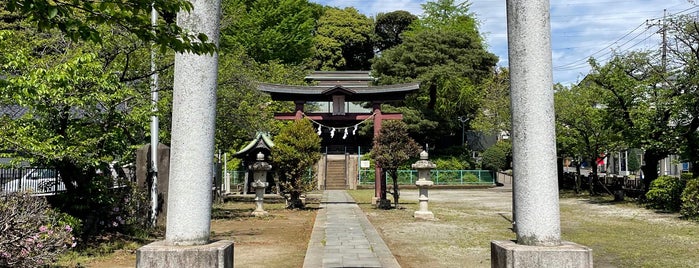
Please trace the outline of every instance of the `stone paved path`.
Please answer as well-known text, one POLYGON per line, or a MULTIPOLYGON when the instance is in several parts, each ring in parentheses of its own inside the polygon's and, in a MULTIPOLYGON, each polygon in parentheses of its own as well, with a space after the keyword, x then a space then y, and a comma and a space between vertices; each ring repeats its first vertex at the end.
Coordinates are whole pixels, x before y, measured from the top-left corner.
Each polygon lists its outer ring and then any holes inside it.
POLYGON ((333 267, 401 267, 396 260, 373 226, 349 194, 344 190, 325 190, 321 202, 321 209, 317 215, 314 227, 304 261, 304 268, 333 267))

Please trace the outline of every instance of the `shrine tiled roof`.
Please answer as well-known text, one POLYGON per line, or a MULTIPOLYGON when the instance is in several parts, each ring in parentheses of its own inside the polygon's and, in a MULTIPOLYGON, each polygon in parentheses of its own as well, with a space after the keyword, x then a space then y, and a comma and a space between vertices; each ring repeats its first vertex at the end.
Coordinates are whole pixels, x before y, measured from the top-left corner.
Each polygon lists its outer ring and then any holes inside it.
POLYGON ((328 86, 298 86, 274 84, 260 83, 257 90, 271 94, 272 100, 291 101, 297 100, 316 101, 332 101, 332 95, 340 94, 345 95, 346 101, 399 101, 405 99, 405 95, 419 89, 419 83, 410 83, 380 86, 346 86, 342 85, 328 86))

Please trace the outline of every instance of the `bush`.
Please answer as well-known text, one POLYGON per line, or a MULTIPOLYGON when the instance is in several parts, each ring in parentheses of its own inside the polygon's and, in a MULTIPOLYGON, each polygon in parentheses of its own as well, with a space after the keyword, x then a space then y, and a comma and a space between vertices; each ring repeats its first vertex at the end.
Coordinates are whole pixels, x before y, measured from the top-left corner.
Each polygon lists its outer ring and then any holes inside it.
POLYGON ((683 189, 685 188, 686 180, 679 178, 668 176, 662 176, 651 182, 649 191, 646 193, 647 205, 652 208, 676 212, 680 210, 681 204, 681 197, 683 189))
POLYGON ((683 217, 694 220, 699 220, 699 178, 695 178, 697 179, 688 180, 685 188, 681 196, 682 205, 681 206, 680 212, 683 217))
POLYGON ((72 235, 73 225, 65 224, 72 221, 75 225, 77 220, 67 215, 50 209, 45 199, 40 197, 33 197, 26 193, 12 193, 0 197, 0 226, 3 226, 3 230, 0 234, 0 267, 34 267, 43 266, 51 263, 62 253, 75 246, 75 239, 72 235))
POLYGON ((432 160, 431 160, 437 167, 437 169, 444 170, 467 170, 471 168, 470 164, 466 161, 457 157, 443 157, 432 160))
POLYGON ((463 180, 465 182, 479 182, 479 179, 477 175, 472 173, 469 173, 464 175, 463 180))
POLYGON ((498 141, 496 144, 490 147, 483 152, 482 157, 482 168, 487 170, 491 170, 498 171, 507 169, 509 165, 511 157, 511 143, 507 141, 498 141))
POLYGON ((151 231, 149 218, 150 206, 146 190, 138 187, 133 183, 122 181, 125 187, 113 188, 111 177, 98 177, 91 181, 85 195, 61 195, 52 203, 61 210, 80 218, 82 222, 82 228, 74 230, 74 234, 79 235, 83 243, 106 233, 118 233, 141 236, 145 232, 151 231))

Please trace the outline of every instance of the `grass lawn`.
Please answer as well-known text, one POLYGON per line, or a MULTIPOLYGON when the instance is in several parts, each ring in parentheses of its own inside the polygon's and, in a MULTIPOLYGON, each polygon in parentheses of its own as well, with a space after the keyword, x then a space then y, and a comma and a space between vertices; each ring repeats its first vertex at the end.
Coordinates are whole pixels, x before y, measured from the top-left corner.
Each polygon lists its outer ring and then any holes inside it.
MULTIPOLYGON (((384 211, 373 208, 371 204, 373 190, 350 191, 398 260, 402 267, 490 267, 490 240, 514 240, 515 236, 511 229, 511 192, 494 189, 486 190, 431 190, 429 208, 437 219, 433 221, 415 220, 412 215, 417 208, 417 192, 413 190, 403 190, 401 196, 401 209, 384 211)), ((678 214, 661 213, 646 209, 631 202, 615 203, 606 198, 573 197, 560 198, 562 238, 592 248, 595 267, 699 267, 699 224, 678 219, 678 214)))

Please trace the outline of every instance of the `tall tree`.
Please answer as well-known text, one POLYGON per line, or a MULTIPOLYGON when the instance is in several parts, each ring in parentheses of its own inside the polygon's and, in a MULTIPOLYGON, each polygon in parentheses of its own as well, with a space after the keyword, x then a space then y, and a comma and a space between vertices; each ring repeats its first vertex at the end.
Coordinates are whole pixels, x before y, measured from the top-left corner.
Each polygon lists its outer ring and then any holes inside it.
MULTIPOLYGON (((404 164, 409 159, 416 156, 420 153, 420 147, 413 139, 408 136, 407 125, 401 121, 388 121, 381 129, 378 136, 374 137, 374 146, 371 153, 377 165, 381 167, 383 172, 390 174, 393 182, 393 190, 392 194, 396 208, 398 208, 398 201, 400 195, 398 185, 398 175, 397 171, 400 165, 404 164)), ((390 208, 390 202, 385 202, 386 198, 386 192, 385 180, 382 180, 380 183, 384 184, 382 188, 384 192, 380 195, 379 207, 385 209, 390 208)))
MULTIPOLYGON (((592 172, 588 177, 588 182, 590 186, 590 193, 594 194, 594 185, 598 173, 596 159, 600 156, 614 149, 614 143, 618 141, 617 132, 608 122, 607 110, 599 88, 585 86, 584 84, 570 87, 570 88, 557 84, 554 96, 556 115, 557 142, 560 156, 569 156, 579 160, 576 165, 578 177, 580 173, 580 163, 584 161, 591 163, 592 172)), ((579 185, 576 182, 576 190, 579 185)))
POLYGON ((401 34, 409 28, 409 27, 418 17, 406 11, 399 10, 387 13, 379 13, 376 18, 374 29, 377 38, 376 43, 376 48, 379 52, 396 46, 402 43, 402 39, 401 34))
POLYGON ((667 76, 661 62, 657 61, 658 57, 646 52, 633 52, 623 55, 618 55, 604 65, 598 64, 595 60, 591 60, 592 72, 586 79, 591 82, 592 86, 598 87, 604 98, 602 105, 606 106, 609 114, 609 121, 617 132, 621 134, 629 147, 643 149, 645 165, 642 167, 645 190, 649 189, 650 183, 658 177, 658 162, 670 154, 677 152, 678 144, 678 128, 674 118, 674 112, 677 101, 683 97, 681 92, 669 85, 667 76))
POLYGON ((283 63, 298 64, 311 57, 313 52, 313 32, 315 28, 315 22, 320 15, 321 9, 320 5, 312 3, 306 0, 260 0, 256 1, 240 0, 225 0, 222 5, 224 14, 222 25, 222 31, 221 46, 222 50, 232 50, 234 46, 244 49, 248 55, 257 61, 263 63, 273 60, 278 60, 283 63))
POLYGON ((314 39, 314 64, 318 70, 368 70, 371 66, 369 60, 374 57, 374 52, 373 33, 374 25, 372 20, 361 14, 354 8, 349 7, 344 9, 332 8, 326 8, 322 16, 318 19, 316 31, 314 39))
POLYGON ((497 60, 495 55, 486 51, 483 40, 478 31, 475 18, 469 14, 467 3, 456 5, 452 0, 440 0, 423 5, 425 16, 418 21, 407 31, 403 32, 403 43, 393 48, 383 51, 380 56, 373 61, 372 69, 380 84, 391 84, 409 81, 421 81, 421 87, 419 93, 409 97, 405 105, 423 112, 428 119, 439 123, 439 132, 424 136, 444 136, 461 130, 455 119, 459 116, 465 116, 472 119, 478 108, 479 86, 485 78, 490 77, 497 60))
POLYGON ((312 190, 316 184, 316 180, 310 171, 312 167, 320 158, 320 139, 313 128, 312 123, 306 119, 295 121, 282 128, 280 132, 274 139, 275 146, 271 150, 273 166, 276 170, 280 180, 281 191, 286 195, 288 200, 287 207, 291 209, 305 207, 300 198, 303 193, 312 190))
POLYGON ((676 88, 676 91, 681 92, 683 97, 679 98, 676 104, 677 112, 676 120, 677 124, 679 137, 685 142, 680 143, 681 154, 685 160, 691 162, 692 170, 693 174, 699 174, 699 122, 699 23, 695 17, 689 16, 683 16, 674 18, 667 23, 668 31, 667 59, 666 67, 669 72, 668 77, 668 85, 676 88))
POLYGON ((475 117, 470 124, 473 129, 484 133, 495 134, 503 133, 508 134, 511 132, 511 118, 509 90, 510 89, 509 80, 509 69, 502 67, 495 69, 491 76, 483 81, 483 83, 479 86, 480 92, 478 99, 481 101, 475 117))

